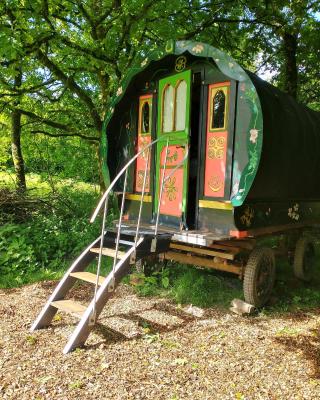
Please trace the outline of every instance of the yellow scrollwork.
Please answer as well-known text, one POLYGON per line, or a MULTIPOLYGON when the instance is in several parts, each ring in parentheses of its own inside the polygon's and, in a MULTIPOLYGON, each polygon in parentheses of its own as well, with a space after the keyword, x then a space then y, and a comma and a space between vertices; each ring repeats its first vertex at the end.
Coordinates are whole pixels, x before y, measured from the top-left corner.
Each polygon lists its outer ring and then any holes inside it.
POLYGON ((166 195, 170 202, 176 199, 176 194, 178 190, 177 189, 175 185, 176 182, 176 178, 174 177, 170 178, 169 178, 167 183, 165 185, 165 191, 166 195))
POLYGON ((222 187, 223 183, 219 177, 215 175, 213 175, 210 179, 208 183, 209 188, 214 192, 218 192, 222 187))
POLYGON ((224 154, 225 140, 226 139, 223 136, 219 137, 212 137, 209 139, 208 146, 208 155, 209 159, 222 159, 224 154))
POLYGON ((187 58, 184 56, 180 56, 176 59, 175 66, 175 71, 179 72, 183 71, 186 67, 187 62, 187 58))
POLYGON ((148 138, 141 136, 138 150, 139 152, 143 150, 145 147, 146 149, 146 150, 142 152, 141 157, 145 160, 147 160, 148 156, 149 148, 146 148, 148 146, 149 142, 148 138))
MULTIPOLYGON (((144 177, 145 171, 143 170, 139 170, 137 173, 137 186, 140 190, 141 189, 143 188, 144 177)), ((147 189, 149 186, 149 173, 147 170, 146 183, 145 185, 147 189)))

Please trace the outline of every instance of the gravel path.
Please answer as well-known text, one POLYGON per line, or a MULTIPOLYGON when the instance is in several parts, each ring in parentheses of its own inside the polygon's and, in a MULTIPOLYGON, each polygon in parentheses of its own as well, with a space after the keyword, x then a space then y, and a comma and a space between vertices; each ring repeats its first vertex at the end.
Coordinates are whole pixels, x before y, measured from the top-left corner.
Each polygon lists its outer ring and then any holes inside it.
MULTIPOLYGON (((311 312, 268 317, 264 316, 245 318, 214 308, 202 312, 191 307, 181 308, 164 299, 154 298, 137 298, 126 285, 121 285, 100 318, 100 323, 90 336, 85 348, 64 356, 61 351, 74 327, 75 319, 64 314, 58 314, 51 327, 31 334, 27 331, 56 283, 44 282, 12 290, 0 290, 0 399, 51 399, 122 399, 153 399, 177 400, 188 399, 236 399, 320 399, 320 309, 311 312)), ((70 293, 74 298, 90 300, 89 288, 83 286, 70 293)))

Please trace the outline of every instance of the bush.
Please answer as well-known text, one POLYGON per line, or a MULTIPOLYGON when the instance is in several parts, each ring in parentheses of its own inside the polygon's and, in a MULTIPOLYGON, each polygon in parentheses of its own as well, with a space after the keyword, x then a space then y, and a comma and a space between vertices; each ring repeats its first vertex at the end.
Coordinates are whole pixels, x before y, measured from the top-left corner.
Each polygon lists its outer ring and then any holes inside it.
MULTIPOLYGON (((95 191, 93 186, 69 180, 64 182, 60 181, 56 192, 47 194, 47 186, 37 179, 37 197, 32 197, 33 200, 40 197, 39 202, 35 202, 35 206, 26 214, 26 218, 19 224, 15 214, 6 216, 6 223, 0 227, 0 287, 12 287, 36 281, 42 279, 49 279, 58 278, 67 268, 72 260, 91 242, 99 235, 100 229, 99 219, 93 224, 89 223, 90 214, 96 205, 99 194, 95 191), (40 188, 46 188, 42 193, 40 188)), ((110 219, 115 218, 111 214, 110 219)))

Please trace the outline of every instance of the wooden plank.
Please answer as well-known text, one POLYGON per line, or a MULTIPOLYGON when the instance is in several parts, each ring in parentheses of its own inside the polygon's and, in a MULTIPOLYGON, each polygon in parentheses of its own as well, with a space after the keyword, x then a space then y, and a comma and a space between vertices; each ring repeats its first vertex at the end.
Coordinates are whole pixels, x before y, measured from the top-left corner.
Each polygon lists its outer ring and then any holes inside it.
MULTIPOLYGON (((102 251, 102 255, 113 257, 115 257, 116 251, 115 249, 105 248, 103 248, 102 251)), ((122 251, 118 251, 117 258, 120 259, 124 257, 126 253, 122 251)), ((91 252, 99 254, 100 252, 100 248, 91 248, 90 250, 91 252)))
POLYGON ((290 230, 294 230, 303 228, 308 227, 310 227, 318 225, 317 223, 293 223, 289 224, 279 225, 274 226, 259 228, 254 229, 250 230, 247 231, 249 236, 259 236, 271 234, 284 232, 290 230))
MULTIPOLYGON (((88 272, 76 272, 74 273, 70 273, 70 276, 74 277, 80 280, 95 284, 96 282, 96 274, 88 272)), ((104 277, 100 276, 99 275, 99 280, 98 284, 101 285, 105 279, 104 277)))
POLYGON ((232 273, 239 275, 243 274, 242 273, 242 267, 234 264, 215 263, 212 259, 202 257, 194 256, 186 256, 186 254, 170 251, 164 254, 164 258, 167 259, 177 261, 184 264, 188 264, 192 265, 205 267, 232 273))
POLYGON ((213 243, 208 246, 209 247, 213 249, 229 251, 227 252, 234 254, 238 254, 242 249, 238 247, 237 247, 222 245, 215 243, 213 243))
POLYGON ((174 243, 170 243, 170 248, 171 248, 184 251, 202 255, 208 255, 214 257, 219 257, 231 260, 234 260, 234 254, 219 252, 212 250, 207 249, 198 247, 187 246, 174 243))
POLYGON ((228 240, 219 242, 221 245, 235 247, 241 249, 251 250, 256 246, 256 242, 254 239, 250 240, 244 240, 238 239, 240 240, 228 240))
POLYGON ((54 307, 60 310, 76 316, 81 317, 85 311, 87 307, 86 307, 81 304, 71 300, 61 300, 57 301, 54 301, 50 304, 54 307))

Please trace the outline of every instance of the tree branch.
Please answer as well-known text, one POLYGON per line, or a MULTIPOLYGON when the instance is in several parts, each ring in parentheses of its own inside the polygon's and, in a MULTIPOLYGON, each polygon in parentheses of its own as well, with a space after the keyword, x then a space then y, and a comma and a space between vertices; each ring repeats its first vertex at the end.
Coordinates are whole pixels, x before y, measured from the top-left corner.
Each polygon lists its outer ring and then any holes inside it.
POLYGON ((82 139, 86 140, 90 142, 100 142, 100 139, 97 137, 93 137, 78 133, 75 132, 71 133, 58 133, 54 134, 47 131, 41 130, 31 130, 30 133, 35 134, 43 134, 43 135, 55 138, 60 137, 78 137, 82 139))
POLYGON ((87 106, 89 109, 90 114, 92 118, 97 130, 101 131, 102 127, 102 122, 99 114, 90 96, 74 81, 73 77, 67 75, 52 61, 48 57, 45 53, 38 49, 37 54, 39 59, 59 80, 63 82, 65 86, 78 96, 87 106))

